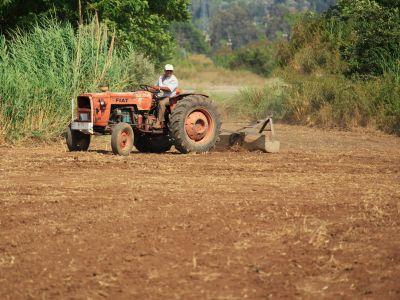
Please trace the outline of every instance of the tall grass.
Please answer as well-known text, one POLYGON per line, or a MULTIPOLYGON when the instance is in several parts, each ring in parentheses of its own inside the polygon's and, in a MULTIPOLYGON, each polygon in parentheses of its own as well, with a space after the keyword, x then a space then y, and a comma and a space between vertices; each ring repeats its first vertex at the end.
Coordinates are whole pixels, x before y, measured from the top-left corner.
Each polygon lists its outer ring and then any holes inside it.
POLYGON ((374 121, 373 111, 371 105, 371 101, 373 89, 363 82, 353 82, 341 76, 335 75, 326 75, 319 77, 305 76, 291 77, 291 82, 289 96, 283 104, 285 107, 285 112, 284 119, 291 122, 324 127, 338 127, 348 129, 358 126, 366 126, 371 125, 374 121))
POLYGON ((284 114, 282 102, 287 98, 287 91, 288 87, 283 80, 275 79, 270 81, 262 87, 252 87, 242 88, 237 95, 222 103, 230 116, 237 118, 243 117, 255 120, 262 119, 272 115, 273 116, 278 119, 282 119, 284 114))
POLYGON ((389 133, 400 135, 400 85, 396 74, 390 73, 381 78, 371 79, 367 81, 359 80, 350 80, 340 75, 327 75, 317 76, 286 74, 286 77, 281 73, 286 83, 278 85, 270 85, 257 89, 248 89, 241 92, 238 98, 234 99, 228 107, 232 108, 238 113, 258 118, 273 110, 275 118, 291 123, 331 128, 351 129, 355 127, 374 127, 389 133))
POLYGON ((378 80, 377 89, 377 96, 374 100, 373 105, 374 108, 377 112, 377 124, 378 128, 386 132, 399 135, 400 137, 400 72, 395 73, 386 73, 383 77, 378 80))
POLYGON ((83 92, 96 91, 100 83, 107 82, 112 90, 125 91, 134 89, 138 84, 149 82, 154 76, 154 67, 146 58, 130 49, 116 49, 113 35, 109 33, 107 27, 101 24, 95 17, 90 24, 80 27, 76 32, 69 24, 61 24, 52 20, 47 20, 37 25, 28 33, 16 31, 11 39, 7 41, 0 35, 0 134, 6 140, 11 142, 25 138, 32 138, 49 139, 60 135, 69 121, 71 114, 71 99, 83 92))

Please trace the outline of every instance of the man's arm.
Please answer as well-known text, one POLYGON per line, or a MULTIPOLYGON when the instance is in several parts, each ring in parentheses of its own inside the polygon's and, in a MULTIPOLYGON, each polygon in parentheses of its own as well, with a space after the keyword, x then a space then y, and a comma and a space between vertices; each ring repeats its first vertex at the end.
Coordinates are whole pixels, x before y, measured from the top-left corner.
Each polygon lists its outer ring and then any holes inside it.
POLYGON ((166 87, 161 86, 162 80, 161 81, 162 76, 161 76, 156 83, 155 86, 152 87, 153 89, 157 91, 161 91, 161 90, 163 91, 170 92, 169 88, 167 91, 165 88, 166 87))
POLYGON ((178 81, 176 77, 174 77, 167 85, 161 86, 156 86, 154 87, 155 89, 160 91, 171 92, 175 91, 178 87, 178 81))
POLYGON ((158 86, 158 88, 157 86, 158 90, 162 91, 171 92, 171 89, 167 86, 158 86))

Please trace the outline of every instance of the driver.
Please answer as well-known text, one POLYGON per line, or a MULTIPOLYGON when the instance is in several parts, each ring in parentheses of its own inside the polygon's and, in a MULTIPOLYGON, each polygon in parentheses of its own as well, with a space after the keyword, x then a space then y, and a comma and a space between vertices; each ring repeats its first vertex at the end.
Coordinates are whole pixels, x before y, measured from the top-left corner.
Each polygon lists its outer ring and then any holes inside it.
POLYGON ((164 74, 160 76, 154 88, 159 91, 158 96, 159 100, 158 115, 157 122, 153 127, 156 129, 160 129, 164 126, 165 118, 166 107, 170 105, 169 100, 172 97, 176 96, 176 91, 178 87, 178 79, 173 74, 174 68, 171 64, 167 64, 164 68, 164 74))

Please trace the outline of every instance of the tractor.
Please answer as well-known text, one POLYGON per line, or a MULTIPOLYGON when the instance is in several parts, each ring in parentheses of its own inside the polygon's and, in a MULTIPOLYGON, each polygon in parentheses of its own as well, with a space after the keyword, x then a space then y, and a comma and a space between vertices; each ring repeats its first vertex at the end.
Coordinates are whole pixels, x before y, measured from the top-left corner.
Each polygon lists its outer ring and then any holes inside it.
POLYGON ((214 147, 220 133, 221 123, 219 115, 215 106, 206 94, 182 93, 178 90, 175 96, 170 98, 170 105, 167 109, 163 128, 155 130, 154 126, 157 120, 158 102, 161 98, 154 87, 147 85, 141 85, 140 90, 133 92, 111 92, 105 89, 98 93, 85 93, 77 96, 77 108, 72 104, 73 114, 73 120, 66 129, 66 141, 69 151, 88 151, 92 135, 111 135, 111 146, 113 154, 125 156, 130 154, 134 146, 139 152, 150 153, 162 153, 168 151, 173 145, 180 153, 188 153, 193 152, 198 153, 207 152, 214 147))

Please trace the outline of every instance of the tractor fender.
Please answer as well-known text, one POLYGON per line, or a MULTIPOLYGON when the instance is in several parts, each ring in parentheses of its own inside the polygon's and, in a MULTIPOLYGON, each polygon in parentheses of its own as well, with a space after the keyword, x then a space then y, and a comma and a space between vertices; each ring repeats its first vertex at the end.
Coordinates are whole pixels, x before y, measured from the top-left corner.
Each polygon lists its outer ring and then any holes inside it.
POLYGON ((197 93, 181 93, 183 94, 179 94, 171 98, 170 99, 170 108, 171 112, 175 109, 177 102, 188 96, 197 95, 202 96, 208 98, 209 98, 209 96, 205 94, 197 93))

